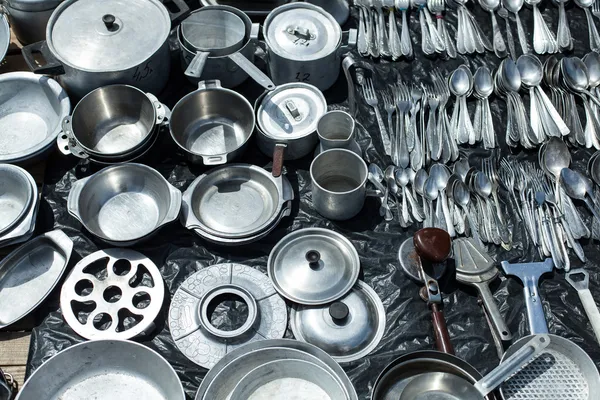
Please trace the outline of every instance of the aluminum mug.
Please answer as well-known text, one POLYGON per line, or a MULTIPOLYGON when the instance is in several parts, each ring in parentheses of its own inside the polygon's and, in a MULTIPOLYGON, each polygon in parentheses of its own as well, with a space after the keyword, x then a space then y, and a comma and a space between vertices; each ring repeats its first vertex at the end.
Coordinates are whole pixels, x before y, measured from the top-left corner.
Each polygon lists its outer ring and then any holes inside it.
POLYGON ((367 193, 366 185, 368 174, 367 165, 360 156, 350 150, 342 149, 330 149, 319 154, 311 163, 310 172, 312 183, 312 198, 313 206, 318 213, 331 220, 347 220, 357 215, 363 207, 367 193))
POLYGON ((321 145, 321 149, 324 151, 335 148, 351 149, 351 146, 354 142, 355 119, 349 114, 340 110, 335 110, 333 111, 329 111, 320 118, 317 125, 317 132, 321 145))

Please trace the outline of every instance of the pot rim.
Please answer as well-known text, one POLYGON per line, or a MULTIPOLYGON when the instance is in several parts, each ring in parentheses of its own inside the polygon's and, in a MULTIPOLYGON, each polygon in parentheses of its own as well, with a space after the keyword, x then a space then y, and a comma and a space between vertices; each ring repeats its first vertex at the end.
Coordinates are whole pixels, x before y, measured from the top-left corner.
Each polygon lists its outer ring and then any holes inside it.
POLYGON ((368 179, 368 168, 364 160, 353 151, 341 148, 334 148, 322 152, 313 159, 310 166, 310 175, 312 184, 316 186, 322 191, 329 194, 340 195, 352 194, 353 193, 363 189, 365 186, 368 179), (348 191, 340 192, 336 192, 326 189, 319 184, 316 180, 313 173, 313 168, 314 164, 320 157, 330 152, 343 152, 347 153, 353 157, 359 159, 364 166, 365 176, 359 186, 354 189, 348 191))

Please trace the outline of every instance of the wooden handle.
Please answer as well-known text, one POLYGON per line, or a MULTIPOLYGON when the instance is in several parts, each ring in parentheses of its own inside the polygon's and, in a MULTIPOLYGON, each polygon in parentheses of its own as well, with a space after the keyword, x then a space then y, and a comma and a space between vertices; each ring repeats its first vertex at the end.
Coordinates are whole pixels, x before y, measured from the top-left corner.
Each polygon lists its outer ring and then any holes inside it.
POLYGON ((444 261, 449 257, 451 250, 451 239, 449 234, 444 230, 437 228, 423 228, 416 232, 413 239, 415 250, 424 262, 435 263, 440 263, 444 261))
POLYGON ((454 349, 452 345, 446 323, 444 314, 439 304, 433 303, 431 305, 432 315, 432 319, 436 344, 436 348, 440 351, 445 353, 455 355, 454 349))
POLYGON ((281 176, 283 167, 284 156, 287 145, 278 143, 275 146, 273 154, 273 162, 272 173, 273 177, 277 178, 281 176))

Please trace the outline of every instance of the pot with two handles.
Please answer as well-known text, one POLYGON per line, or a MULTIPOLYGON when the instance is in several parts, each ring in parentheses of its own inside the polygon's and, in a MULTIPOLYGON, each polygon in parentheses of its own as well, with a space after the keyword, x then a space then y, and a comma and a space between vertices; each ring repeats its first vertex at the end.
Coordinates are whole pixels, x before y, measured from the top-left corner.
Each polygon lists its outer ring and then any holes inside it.
MULTIPOLYGON (((168 39, 170 32, 172 18, 179 17, 181 13, 173 14, 158 0, 102 0, 66 0, 59 5, 51 16, 46 29, 46 40, 25 46, 22 50, 26 63, 32 71, 39 74, 57 75, 60 82, 73 97, 81 98, 94 89, 112 84, 124 84, 134 86, 146 92, 157 94, 163 89, 168 80, 170 69, 170 57, 168 39), (38 65, 34 57, 36 53, 42 55, 46 64, 38 65)), ((181 0, 176 1, 182 3, 180 9, 186 4, 181 0)))
POLYGON ((341 68, 341 56, 355 46, 357 41, 357 29, 352 29, 344 34, 333 16, 320 7, 309 3, 295 2, 275 8, 266 18, 263 28, 263 33, 267 47, 268 62, 271 78, 276 85, 292 82, 300 82, 312 84, 321 90, 325 90, 332 86, 338 78, 341 68))
POLYGON ((181 51, 181 61, 186 75, 191 82, 197 83, 201 80, 219 80, 224 88, 231 88, 237 86, 244 82, 249 76, 268 90, 275 88, 273 82, 259 69, 254 64, 254 58, 260 26, 253 23, 245 13, 233 7, 217 5, 204 7, 190 14, 181 24, 177 31, 179 44, 181 51))
POLYGON ((46 36, 46 27, 49 19, 55 9, 63 0, 0 0, 0 6, 4 6, 6 12, 10 21, 13 32, 21 44, 25 45, 44 40, 46 36))

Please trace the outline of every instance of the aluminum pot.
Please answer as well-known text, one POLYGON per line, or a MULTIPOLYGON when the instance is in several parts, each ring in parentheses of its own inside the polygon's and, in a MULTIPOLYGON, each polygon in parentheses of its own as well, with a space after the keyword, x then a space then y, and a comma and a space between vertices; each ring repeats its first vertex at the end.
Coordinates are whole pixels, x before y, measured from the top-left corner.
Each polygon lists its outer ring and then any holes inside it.
POLYGON ((187 77, 193 83, 197 83, 201 80, 220 80, 223 87, 232 88, 241 84, 250 76, 269 91, 274 88, 273 82, 261 71, 254 64, 255 51, 260 28, 259 24, 253 24, 248 15, 234 7, 218 5, 204 7, 191 14, 180 26, 177 31, 178 39, 181 50, 181 61, 187 77), (239 21, 244 26, 241 41, 236 40, 224 48, 216 48, 214 43, 209 48, 205 47, 209 42, 215 42, 214 38, 206 37, 212 34, 217 34, 229 24, 233 21, 239 21), (212 28, 203 23, 202 14, 212 13, 219 18, 223 26, 212 28), (187 34, 191 36, 186 38, 186 21, 190 21, 191 26, 198 26, 198 28, 188 29, 187 34))
POLYGON ((257 123, 257 143, 260 150, 266 155, 272 156, 277 144, 286 144, 284 159, 289 160, 302 158, 312 152, 318 141, 316 130, 319 118, 327 112, 327 102, 322 92, 312 85, 303 83, 291 83, 277 86, 273 91, 268 91, 258 98, 254 107, 257 123))
POLYGON ((10 45, 10 41, 11 35, 9 23, 7 17, 2 12, 1 3, 0 5, 0 63, 4 59, 10 45))
POLYGON ((345 149, 330 149, 319 154, 312 162, 310 168, 310 174, 312 182, 312 200, 313 206, 318 213, 331 220, 347 220, 357 215, 363 207, 366 197, 371 195, 376 196, 377 194, 367 191, 366 186, 368 175, 367 165, 362 158, 352 151, 345 149))
POLYGON ((255 127, 255 116, 251 105, 243 96, 232 90, 221 87, 220 80, 199 82, 199 89, 182 98, 174 107, 171 116, 170 127, 171 137, 191 162, 207 165, 217 165, 224 164, 238 156, 244 151, 255 127))
POLYGON ((181 206, 182 193, 168 183, 165 178, 152 168, 141 164, 129 163, 107 167, 89 177, 78 180, 72 184, 67 203, 68 212, 80 221, 91 234, 108 243, 117 246, 129 246, 147 239, 165 225, 177 219, 181 206))
POLYGON ((22 45, 26 45, 45 40, 46 36, 46 29, 49 18, 55 9, 63 0, 0 0, 0 4, 3 4, 8 14, 12 29, 16 37, 22 45))
POLYGON ((341 30, 340 26, 333 16, 320 7, 311 4, 300 2, 295 2, 275 8, 267 17, 264 23, 263 32, 267 46, 268 63, 271 77, 274 83, 278 85, 290 82, 302 82, 309 83, 322 90, 326 90, 334 84, 338 78, 341 68, 341 56, 355 46, 357 41, 357 32, 354 28, 344 35, 341 30))
POLYGON ((118 163, 132 158, 146 151, 154 142, 159 130, 169 120, 170 112, 155 96, 128 85, 111 85, 94 90, 84 97, 76 106, 71 116, 65 117, 62 122, 63 132, 57 139, 59 150, 66 155, 72 154, 77 157, 107 163, 118 163))
MULTIPOLYGON (((46 41, 40 42, 25 46, 22 50, 26 63, 33 72, 39 74, 57 75, 60 82, 74 97, 81 98, 94 89, 116 83, 131 85, 139 88, 145 92, 158 94, 166 85, 170 70, 170 57, 168 39, 171 28, 171 19, 176 17, 158 0, 107 0, 100 2, 92 0, 66 0, 58 6, 51 16, 46 29, 46 41), (39 66, 33 56, 39 52, 45 60, 45 64, 39 66)), ((176 0, 184 5, 183 0, 176 0)))
POLYGON ((95 340, 76 344, 58 353, 35 370, 18 393, 17 400, 64 399, 123 399, 186 400, 185 393, 176 372, 160 354, 149 348, 134 342, 122 340, 95 340))

